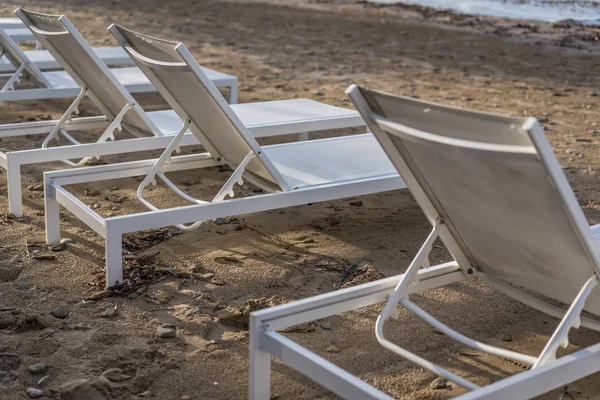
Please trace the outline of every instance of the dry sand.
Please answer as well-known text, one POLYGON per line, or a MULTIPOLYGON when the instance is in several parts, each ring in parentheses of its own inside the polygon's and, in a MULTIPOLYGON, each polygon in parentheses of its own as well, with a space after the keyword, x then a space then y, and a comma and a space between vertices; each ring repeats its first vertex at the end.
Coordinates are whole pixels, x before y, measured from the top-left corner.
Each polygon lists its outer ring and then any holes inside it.
MULTIPOLYGON (((329 292, 341 282, 343 271, 359 258, 385 277, 403 272, 430 228, 408 192, 401 191, 244 216, 223 225, 207 224, 195 232, 169 237, 158 234, 129 237, 126 246, 137 254, 128 262, 215 274, 217 284, 169 276, 126 297, 112 297, 90 302, 81 301, 101 289, 104 242, 66 211, 63 215, 64 236, 73 240, 54 260, 33 261, 26 252, 26 243, 44 242, 42 193, 25 189, 41 181, 42 170, 61 168, 59 163, 24 167, 25 217, 18 221, 3 218, 0 253, 0 399, 26 399, 25 390, 47 375, 40 386, 48 398, 82 399, 234 399, 247 397, 248 363, 248 335, 243 319, 221 319, 253 299, 268 299, 257 306, 329 292), (163 323, 177 326, 176 338, 157 338, 156 329, 163 323), (65 307, 71 316, 63 320, 49 314, 56 307, 65 307), (26 367, 41 362, 48 368, 36 376, 26 367), (140 253, 134 247, 158 240, 140 253), (111 317, 100 316, 116 306, 118 311, 111 317), (126 378, 115 372, 101 373, 119 367, 126 378)), ((112 21, 160 37, 184 41, 202 64, 240 77, 240 102, 307 97, 350 108, 344 89, 351 82, 449 104, 513 115, 538 116, 591 224, 599 221, 597 185, 600 83, 598 45, 574 34, 582 30, 595 35, 594 28, 560 27, 537 23, 540 34, 505 20, 481 19, 471 25, 472 17, 455 17, 416 8, 373 7, 348 2, 268 1, 269 5, 252 1, 68 0, 40 0, 0 5, 0 15, 9 17, 17 5, 42 11, 66 14, 93 45, 116 45, 105 29, 112 21), (510 36, 489 27, 508 23, 510 36)), ((454 385, 440 391, 428 388, 434 376, 389 353, 376 343, 373 331, 379 305, 329 319, 331 331, 312 323, 289 332, 290 337, 395 397, 445 399, 463 392, 454 385), (340 349, 339 354, 325 351, 331 344, 340 349)), ((413 296, 416 302, 446 323, 475 338, 533 354, 539 352, 558 321, 518 303, 473 280, 413 296)), ((405 346, 483 385, 522 370, 522 366, 460 347, 404 311, 399 320, 390 324, 388 335, 405 346)), ((86 204, 97 204, 102 215, 127 213, 143 209, 135 202, 135 178, 72 188, 86 204), (125 196, 123 203, 112 203, 107 196, 125 196)), ((283 365, 274 362, 272 392, 275 399, 334 398, 330 393, 283 365)), ((60 116, 69 101, 54 101, 2 104, 1 123, 60 116)), ((211 196, 225 180, 228 171, 213 170, 180 174, 174 178, 195 196, 211 196)), ((576 399, 600 398, 598 375, 570 384, 567 391, 576 399)), ((598 341, 600 336, 584 329, 572 331, 569 352, 598 341)), ((0 139, 0 148, 30 148, 40 144, 39 137, 0 139)), ((161 186, 149 194, 164 206, 175 204, 161 186)), ((7 211, 5 173, 0 174, 0 210, 7 211)), ((156 95, 144 95, 139 98, 150 109, 162 104, 156 95)), ((448 260, 444 249, 435 248, 431 262, 448 260)), ((557 389, 542 398, 557 399, 563 391, 557 389)), ((84 115, 94 114, 93 105, 84 105, 84 115)), ((130 156, 117 156, 108 161, 130 160, 130 156)), ((80 136, 91 141, 90 133, 80 136)))

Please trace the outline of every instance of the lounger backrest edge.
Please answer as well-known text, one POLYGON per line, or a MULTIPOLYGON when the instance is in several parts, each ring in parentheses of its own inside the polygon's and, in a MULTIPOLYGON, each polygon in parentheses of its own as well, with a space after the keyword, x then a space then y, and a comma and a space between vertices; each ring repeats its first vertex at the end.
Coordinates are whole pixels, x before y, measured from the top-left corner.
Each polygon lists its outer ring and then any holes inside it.
MULTIPOLYGON (((398 168, 402 178, 409 173, 415 180, 405 179, 408 187, 418 185, 417 190, 424 194, 433 210, 422 207, 430 219, 433 213, 441 217, 472 267, 510 283, 565 303, 571 303, 585 282, 595 274, 599 274, 598 249, 585 218, 541 129, 535 120, 500 116, 448 107, 384 93, 360 87, 360 94, 368 106, 359 111, 377 125, 373 130, 395 166, 404 166, 408 171, 398 168)), ((586 309, 600 316, 600 295, 588 298, 586 309)), ((422 199, 414 197, 421 206, 422 199)))
POLYGON ((19 8, 15 13, 44 45, 47 49, 80 87, 88 89, 88 95, 96 105, 109 119, 114 119, 127 104, 135 106, 123 116, 122 125, 138 134, 156 134, 158 131, 132 96, 115 77, 107 66, 96 54, 72 23, 63 15, 52 15, 39 13, 19 8))
POLYGON ((24 52, 12 38, 7 35, 4 29, 0 28, 0 49, 4 50, 5 56, 15 67, 16 70, 22 65, 24 65, 24 69, 26 73, 34 82, 37 86, 50 88, 50 84, 38 67, 33 63, 32 63, 24 52))
POLYGON ((222 157, 234 170, 248 154, 254 153, 255 157, 246 167, 246 172, 284 190, 288 189, 287 185, 254 138, 239 119, 187 49, 182 43, 168 41, 141 34, 113 24, 109 29, 118 41, 134 60, 139 67, 148 77, 168 103, 182 119, 191 121, 190 128, 207 150, 216 158, 222 157))

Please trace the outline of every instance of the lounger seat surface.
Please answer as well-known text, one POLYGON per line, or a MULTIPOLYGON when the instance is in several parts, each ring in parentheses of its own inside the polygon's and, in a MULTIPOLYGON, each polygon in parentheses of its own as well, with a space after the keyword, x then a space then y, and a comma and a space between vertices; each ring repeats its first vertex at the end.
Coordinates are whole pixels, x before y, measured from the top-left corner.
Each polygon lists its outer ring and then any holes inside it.
MULTIPOLYGON (((277 128, 277 133, 282 135, 286 125, 293 126, 300 124, 322 124, 328 120, 347 118, 361 118, 358 112, 351 110, 322 103, 309 99, 285 100, 231 105, 233 110, 247 128, 252 129, 255 136, 259 136, 256 131, 260 128, 261 130, 273 126, 277 128)), ((172 109, 147 113, 163 135, 173 134, 181 129, 182 121, 172 109)), ((308 131, 314 131, 316 127, 312 126, 308 131)), ((297 133, 296 128, 293 133, 297 133)))
MULTIPOLYGON (((145 87, 151 85, 151 84, 147 77, 136 67, 129 67, 127 68, 112 68, 111 71, 113 74, 121 84, 127 86, 131 91, 131 87, 145 87)), ((44 75, 54 89, 64 89, 78 87, 74 80, 70 77, 68 73, 64 71, 53 71, 49 72, 45 72, 44 75)), ((209 69, 205 69, 205 72, 210 79, 215 81, 235 78, 233 76, 225 74, 209 69)))
POLYGON ((294 189, 307 186, 354 180, 364 178, 390 174, 397 175, 397 172, 372 134, 358 135, 266 146, 261 147, 288 184, 294 189))
MULTIPOLYGON (((100 58, 108 65, 131 65, 132 61, 123 49, 119 47, 99 47, 93 49, 96 54, 100 58)), ((62 69, 61 64, 55 60, 48 50, 32 50, 24 52, 30 61, 40 69, 44 70, 53 69, 62 69)), ((15 68, 6 57, 0 60, 0 72, 14 71, 15 68)))
POLYGON ((36 40, 36 39, 32 32, 27 28, 7 28, 9 29, 5 29, 5 33, 15 41, 17 42, 24 41, 32 41, 36 40))

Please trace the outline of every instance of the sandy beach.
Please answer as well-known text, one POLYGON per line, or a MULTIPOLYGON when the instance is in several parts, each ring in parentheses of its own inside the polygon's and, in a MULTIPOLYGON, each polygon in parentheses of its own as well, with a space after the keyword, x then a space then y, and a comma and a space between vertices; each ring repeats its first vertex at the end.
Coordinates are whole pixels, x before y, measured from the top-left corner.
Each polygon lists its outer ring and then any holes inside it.
MULTIPOLYGON (((27 399, 26 389, 38 384, 49 399, 246 399, 249 373, 247 317, 249 310, 329 292, 342 286, 403 273, 428 233, 430 226, 406 190, 240 216, 204 225, 196 231, 182 234, 170 228, 127 236, 123 242, 131 272, 152 271, 147 283, 124 295, 103 295, 104 241, 67 211, 62 209, 62 232, 71 241, 50 260, 34 260, 31 254, 45 242, 43 192, 37 190, 44 171, 63 168, 59 163, 23 167, 25 217, 16 220, 7 215, 5 170, 0 175, 0 399, 27 399), (166 324, 177 327, 175 338, 159 338, 157 328, 166 324), (357 262, 356 272, 343 281, 344 272, 357 262), (28 366, 45 363, 44 371, 29 372, 28 366), (206 280, 188 278, 189 274, 210 274, 206 280)), ((91 45, 117 45, 106 29, 112 22, 157 37, 184 42, 202 65, 239 77, 241 103, 307 97, 349 109, 353 107, 343 91, 352 83, 452 105, 503 114, 538 117, 591 225, 600 223, 599 158, 600 29, 566 22, 558 24, 457 15, 414 6, 374 6, 361 1, 337 0, 190 0, 30 0, 0 5, 0 17, 11 17, 16 7, 67 15, 91 45)), ((380 304, 289 330, 286 335, 398 399, 447 399, 465 392, 454 384, 436 390, 429 386, 436 377, 380 347, 373 332, 380 304)), ((415 295, 412 300, 443 322, 475 339, 531 354, 539 353, 559 321, 517 302, 474 279, 415 295)), ((386 335, 415 352, 483 385, 523 370, 524 366, 457 345, 408 312, 401 311, 399 320, 391 322, 386 335)), ((138 178, 72 186, 72 192, 103 215, 121 215, 144 210, 135 198, 138 178)), ((272 399, 328 399, 337 397, 279 362, 273 363, 272 399)), ((70 99, 5 103, 1 105, 0 124, 60 117, 70 103, 70 99)), ((173 179, 195 197, 214 195, 230 174, 226 168, 180 172, 173 179)), ((566 391, 575 399, 600 399, 600 382, 596 374, 540 398, 556 400, 566 391)), ((562 354, 599 342, 600 335, 584 328, 570 332, 570 345, 562 354)), ((0 140, 0 149, 22 149, 40 146, 42 137, 24 136, 0 140)), ((163 185, 152 190, 148 197, 163 207, 178 205, 163 185)), ((166 107, 157 94, 135 96, 147 111, 166 107)), ((105 158, 108 163, 158 156, 159 151, 105 158)), ((431 263, 447 261, 449 256, 441 244, 433 249, 431 263)), ((82 116, 98 113, 92 102, 82 104, 82 116)), ((78 134, 85 142, 94 140, 96 131, 78 134)), ((294 138, 262 139, 264 144, 294 138)), ((240 193, 250 193, 255 189, 245 184, 240 193)))

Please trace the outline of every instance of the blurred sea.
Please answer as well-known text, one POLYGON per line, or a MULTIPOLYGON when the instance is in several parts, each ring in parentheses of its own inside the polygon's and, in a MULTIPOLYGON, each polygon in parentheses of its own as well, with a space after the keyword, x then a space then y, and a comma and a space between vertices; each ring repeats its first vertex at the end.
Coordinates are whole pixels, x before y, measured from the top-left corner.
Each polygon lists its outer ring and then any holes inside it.
POLYGON ((420 5, 442 10, 449 10, 460 13, 522 19, 549 21, 553 22, 570 19, 587 24, 600 25, 600 0, 370 0, 377 3, 399 3, 420 5))

